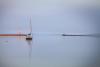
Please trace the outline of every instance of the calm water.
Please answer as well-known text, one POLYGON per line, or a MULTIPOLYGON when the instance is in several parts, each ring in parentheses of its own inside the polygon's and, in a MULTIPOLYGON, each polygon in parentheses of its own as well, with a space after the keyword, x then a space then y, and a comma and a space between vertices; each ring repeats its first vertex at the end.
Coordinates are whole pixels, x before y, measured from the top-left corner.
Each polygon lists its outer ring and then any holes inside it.
POLYGON ((92 65, 92 66, 96 64, 96 66, 97 66, 99 62, 98 63, 99 59, 99 52, 100 38, 86 37, 69 37, 53 36, 39 36, 35 35, 34 37, 33 35, 33 41, 31 42, 26 41, 22 38, 19 38, 19 39, 15 37, 16 38, 11 37, 13 38, 0 38, 0 55, 1 61, 3 64, 1 65, 5 65, 3 67, 34 67, 41 67, 39 66, 46 67, 63 67, 61 66, 65 67, 69 66, 70 67, 88 67, 92 65))

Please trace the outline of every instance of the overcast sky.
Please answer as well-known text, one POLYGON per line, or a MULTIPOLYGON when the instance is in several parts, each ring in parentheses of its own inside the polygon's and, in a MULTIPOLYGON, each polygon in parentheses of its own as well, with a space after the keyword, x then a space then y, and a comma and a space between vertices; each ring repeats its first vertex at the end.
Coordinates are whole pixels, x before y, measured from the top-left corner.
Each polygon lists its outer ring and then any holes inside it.
POLYGON ((3 32, 13 32, 13 33, 22 31, 24 32, 29 31, 29 19, 31 15, 32 19, 33 32, 46 32, 63 33, 61 32, 67 33, 65 32, 72 33, 94 33, 99 32, 98 30, 100 22, 99 24, 98 20, 99 8, 97 0, 12 0, 3 0, 5 1, 1 1, 4 3, 5 11, 3 11, 4 13, 4 20, 1 27, 2 27, 1 30, 3 29, 2 33, 3 32))

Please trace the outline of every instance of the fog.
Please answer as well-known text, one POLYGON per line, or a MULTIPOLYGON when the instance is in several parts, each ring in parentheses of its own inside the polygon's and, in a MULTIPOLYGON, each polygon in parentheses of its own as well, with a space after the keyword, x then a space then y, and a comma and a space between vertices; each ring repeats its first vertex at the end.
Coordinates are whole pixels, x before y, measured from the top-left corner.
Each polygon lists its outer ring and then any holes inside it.
POLYGON ((31 43, 27 42, 24 37, 0 37, 0 55, 1 61, 0 59, 1 67, 41 67, 39 66, 44 67, 99 67, 100 59, 99 60, 100 52, 99 54, 100 37, 76 37, 72 36, 68 37, 63 37, 57 34, 67 33, 65 34, 99 34, 100 32, 99 28, 100 26, 100 22, 99 16, 100 18, 100 12, 99 1, 97 0, 51 0, 6 0, 2 1, 2 0, 0 2, 1 7, 0 8, 0 18, 1 16, 0 23, 0 34, 5 34, 9 33, 13 34, 20 33, 28 33, 30 32, 30 28, 29 24, 30 18, 31 16, 32 25, 32 29, 33 39, 31 43))

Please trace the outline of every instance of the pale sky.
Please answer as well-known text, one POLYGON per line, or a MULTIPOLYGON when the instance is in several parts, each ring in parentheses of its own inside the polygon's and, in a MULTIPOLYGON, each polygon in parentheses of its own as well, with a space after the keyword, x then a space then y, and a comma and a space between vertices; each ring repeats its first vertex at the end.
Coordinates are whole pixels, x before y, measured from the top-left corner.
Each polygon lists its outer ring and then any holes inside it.
POLYGON ((28 30, 28 24, 29 20, 28 20, 31 15, 32 19, 32 20, 34 32, 62 32, 77 33, 81 32, 81 33, 85 32, 86 33, 93 32, 91 33, 96 32, 97 32, 97 31, 99 24, 98 22, 94 22, 91 16, 93 13, 94 15, 99 12, 99 8, 97 2, 98 4, 97 0, 12 0, 14 1, 10 0, 6 0, 8 1, 4 0, 6 1, 3 3, 7 3, 7 8, 5 13, 4 14, 6 15, 5 20, 2 26, 7 28, 5 30, 5 32, 8 28, 11 32, 18 30, 18 29, 23 30, 23 31, 28 30), (8 25, 8 24, 13 24, 13 26, 10 26, 8 25), (15 27, 14 25, 15 23, 15 27))

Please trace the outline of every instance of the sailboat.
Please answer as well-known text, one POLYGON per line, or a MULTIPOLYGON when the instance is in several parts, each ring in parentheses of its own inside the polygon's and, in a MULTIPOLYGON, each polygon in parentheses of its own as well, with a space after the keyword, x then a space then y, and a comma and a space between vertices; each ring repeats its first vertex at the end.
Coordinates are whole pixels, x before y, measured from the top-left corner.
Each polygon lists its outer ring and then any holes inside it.
POLYGON ((31 17, 30 19, 30 26, 29 24, 30 29, 30 33, 26 35, 26 40, 32 40, 32 26, 31 17))

